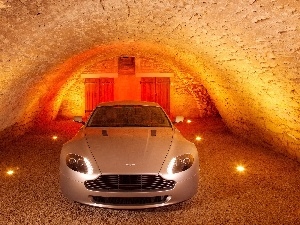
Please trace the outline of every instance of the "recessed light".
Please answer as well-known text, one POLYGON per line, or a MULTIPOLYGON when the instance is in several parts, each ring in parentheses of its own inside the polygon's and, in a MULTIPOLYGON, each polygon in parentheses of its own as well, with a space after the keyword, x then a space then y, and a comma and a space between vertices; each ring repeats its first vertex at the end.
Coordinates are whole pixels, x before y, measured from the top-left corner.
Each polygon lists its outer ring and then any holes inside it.
POLYGON ((244 172, 245 171, 245 167, 242 165, 238 165, 236 168, 237 171, 240 172, 244 172))
POLYGON ((14 173, 14 171, 12 170, 8 170, 6 173, 9 175, 13 175, 14 173))
POLYGON ((195 139, 198 141, 202 140, 203 139, 199 136, 198 135, 195 139))

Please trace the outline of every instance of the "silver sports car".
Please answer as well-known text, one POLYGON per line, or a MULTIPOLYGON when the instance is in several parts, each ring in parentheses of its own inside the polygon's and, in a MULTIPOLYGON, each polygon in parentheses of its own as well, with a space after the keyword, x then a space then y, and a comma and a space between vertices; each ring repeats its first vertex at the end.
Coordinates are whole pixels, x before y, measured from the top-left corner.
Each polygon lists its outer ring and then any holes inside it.
POLYGON ((99 104, 93 112, 87 122, 83 122, 81 117, 75 117, 75 121, 85 124, 73 139, 63 145, 60 157, 60 182, 62 193, 70 200, 94 206, 121 209, 133 209, 157 207, 173 204, 189 199, 197 192, 199 176, 199 166, 198 153, 194 144, 186 140, 174 126, 162 108, 157 103, 125 101, 121 102, 111 102, 99 104))

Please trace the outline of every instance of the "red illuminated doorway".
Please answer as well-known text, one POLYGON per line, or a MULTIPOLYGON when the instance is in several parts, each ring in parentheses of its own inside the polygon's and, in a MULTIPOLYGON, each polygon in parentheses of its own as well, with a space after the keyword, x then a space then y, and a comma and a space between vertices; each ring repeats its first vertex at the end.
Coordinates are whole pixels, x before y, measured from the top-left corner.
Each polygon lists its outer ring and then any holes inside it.
POLYGON ((161 105, 168 115, 170 115, 170 78, 168 77, 142 77, 141 80, 141 100, 143 101, 147 101, 156 102, 161 105))
POLYGON ((114 78, 86 78, 85 81, 85 115, 88 116, 98 104, 102 102, 113 101, 114 99, 114 78))

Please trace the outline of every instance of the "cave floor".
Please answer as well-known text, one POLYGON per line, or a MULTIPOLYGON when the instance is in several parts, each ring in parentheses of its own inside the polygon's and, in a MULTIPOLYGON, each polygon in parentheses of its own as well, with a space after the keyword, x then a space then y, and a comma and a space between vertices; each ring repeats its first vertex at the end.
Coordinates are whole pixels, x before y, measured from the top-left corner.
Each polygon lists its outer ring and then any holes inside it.
POLYGON ((0 224, 156 224, 294 224, 300 224, 300 163, 280 154, 248 142, 237 137, 227 130, 221 119, 201 119, 188 124, 181 124, 177 126, 186 138, 195 143, 198 149, 200 158, 200 184, 196 196, 185 202, 170 206, 153 209, 141 210, 115 210, 92 207, 68 201, 61 193, 59 187, 59 155, 62 144, 71 138, 79 128, 79 124, 67 121, 55 121, 48 127, 33 130, 25 135, 17 138, 5 139, 0 137, 0 224), (243 173, 236 172, 236 166, 240 164, 244 165, 245 169, 243 173), (10 176, 6 173, 9 168, 16 172, 10 176), (194 140, 197 135, 202 137, 201 141, 194 140), (58 139, 52 140, 53 135, 57 135, 58 139))

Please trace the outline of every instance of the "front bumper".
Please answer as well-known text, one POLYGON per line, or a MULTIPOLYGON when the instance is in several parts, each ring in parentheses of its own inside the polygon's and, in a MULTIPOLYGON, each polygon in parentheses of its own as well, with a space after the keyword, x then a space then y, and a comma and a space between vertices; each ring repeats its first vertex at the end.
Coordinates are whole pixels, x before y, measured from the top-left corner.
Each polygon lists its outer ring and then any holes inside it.
POLYGON ((93 206, 100 207, 119 209, 138 209, 151 208, 165 206, 181 202, 189 199, 196 194, 198 186, 199 174, 197 171, 195 174, 185 179, 176 182, 174 188, 170 190, 160 191, 152 191, 134 192, 130 191, 122 192, 98 191, 94 191, 88 190, 85 186, 83 182, 79 182, 71 179, 64 174, 60 173, 60 184, 62 193, 70 200, 93 206))

